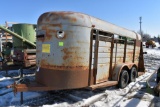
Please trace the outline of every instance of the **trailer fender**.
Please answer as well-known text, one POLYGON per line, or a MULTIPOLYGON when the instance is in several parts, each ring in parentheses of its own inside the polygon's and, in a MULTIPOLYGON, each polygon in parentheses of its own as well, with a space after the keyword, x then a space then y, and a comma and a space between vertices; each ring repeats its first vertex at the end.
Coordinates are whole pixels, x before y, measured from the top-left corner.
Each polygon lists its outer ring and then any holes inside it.
POLYGON ((131 66, 137 66, 133 63, 126 64, 122 63, 124 64, 119 64, 115 65, 114 69, 113 70, 112 76, 112 80, 117 81, 119 81, 119 77, 122 70, 123 69, 127 69, 127 71, 131 71, 129 70, 133 67, 131 66))

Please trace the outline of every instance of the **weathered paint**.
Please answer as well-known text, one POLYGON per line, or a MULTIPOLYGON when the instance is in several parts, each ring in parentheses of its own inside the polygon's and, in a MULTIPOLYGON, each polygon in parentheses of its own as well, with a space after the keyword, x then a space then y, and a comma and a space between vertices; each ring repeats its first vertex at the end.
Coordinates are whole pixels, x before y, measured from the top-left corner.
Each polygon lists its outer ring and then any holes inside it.
POLYGON ((57 66, 56 70, 54 70, 51 68, 40 68, 40 71, 36 73, 36 80, 40 83, 42 83, 47 86, 51 86, 55 88, 56 90, 56 88, 63 89, 67 89, 80 88, 88 86, 88 69, 84 70, 84 68, 82 67, 78 67, 72 68, 68 67, 67 69, 67 67, 63 68, 65 67, 58 68, 57 66))
MULTIPOLYGON (((141 39, 140 35, 136 34, 136 33, 101 20, 92 17, 84 14, 72 12, 49 12, 41 15, 38 21, 37 32, 37 40, 36 44, 37 48, 36 53, 36 64, 38 68, 36 75, 36 81, 39 83, 44 85, 43 89, 46 90, 54 89, 52 90, 63 89, 69 89, 86 87, 92 85, 102 82, 108 82, 102 85, 105 86, 110 86, 112 82, 109 81, 114 81, 113 84, 117 84, 121 71, 125 66, 127 69, 131 69, 133 65, 134 66, 138 67, 142 65, 143 62, 139 63, 140 52, 141 48, 141 39), (126 38, 125 40, 114 39, 114 34, 127 37, 128 38, 136 40, 135 44, 129 45, 126 38), (61 38, 57 32, 63 32, 63 38, 61 38), (47 46, 47 48, 44 47, 47 46)), ((30 87, 34 90, 36 88, 30 87)), ((41 90, 39 87, 37 90, 41 90)))
POLYGON ((82 22, 87 22, 85 23, 90 24, 90 22, 88 18, 84 17, 79 17, 80 15, 77 16, 71 13, 70 14, 48 13, 49 14, 44 14, 39 18, 38 25, 38 32, 40 31, 44 31, 44 37, 39 37, 39 35, 37 35, 37 66, 41 68, 40 69, 38 73, 37 71, 36 78, 37 82, 44 84, 47 86, 57 87, 61 87, 62 89, 86 87, 88 85, 89 69, 89 62, 90 34, 91 28, 85 27, 82 22), (64 31, 64 37, 62 38, 58 38, 57 32, 59 31, 64 31), (50 45, 50 49, 48 50, 43 50, 43 45, 46 44, 50 45), (74 23, 78 23, 75 26, 74 23), (61 44, 59 43, 63 43, 63 45, 61 44), (88 34, 88 36, 85 35, 88 34))
MULTIPOLYGON (((102 29, 105 31, 111 32, 115 34, 128 37, 134 39, 142 39, 133 32, 130 32, 130 31, 123 28, 118 27, 114 25, 94 18, 90 16, 79 13, 67 12, 49 12, 51 13, 46 13, 41 16, 38 21, 38 29, 37 27, 38 32, 40 32, 44 31, 44 37, 40 38, 38 36, 40 35, 37 35, 37 66, 39 67, 48 70, 46 69, 53 70, 55 73, 55 70, 70 70, 70 72, 79 67, 83 70, 85 70, 89 75, 89 60, 90 38, 91 28, 94 24, 96 29, 102 29), (57 37, 57 31, 61 31, 60 30, 64 31, 64 37, 62 38, 61 39, 57 37), (43 51, 43 45, 45 44, 49 44, 50 46, 49 50, 46 52, 43 51), (63 42, 63 45, 59 46, 59 42, 63 42), (84 17, 79 17, 79 16, 83 16, 84 17)), ((96 76, 96 83, 102 82, 104 81, 108 81, 109 76, 111 51, 111 42, 99 41, 98 44, 98 57, 97 61, 96 70, 94 70, 94 64, 96 59, 95 55, 93 55, 92 56, 92 64, 91 69, 95 73, 94 76, 96 76)), ((117 63, 129 62, 132 61, 133 57, 133 52, 134 46, 132 46, 126 45, 126 56, 124 56, 124 47, 125 45, 121 43, 117 43, 117 47, 113 46, 113 56, 112 61, 114 62, 112 66, 113 66, 117 63)), ((41 74, 41 70, 40 68, 39 74, 38 72, 37 79, 41 74)), ((95 50, 95 47, 92 48, 93 53, 91 54, 94 54, 95 50)), ((93 46, 95 46, 95 41, 93 41, 93 46)), ((86 81, 89 82, 90 80, 86 81)), ((38 81, 40 81, 39 78, 38 81)))
MULTIPOLYGON (((96 83, 101 83, 99 82, 107 81, 109 76, 109 66, 107 65, 110 65, 110 50, 111 42, 109 42, 99 41, 98 56, 97 71, 96 79, 96 83)), ((95 41, 93 41, 93 54, 95 53, 95 41)), ((92 63, 92 70, 94 65, 94 61, 95 59, 93 55, 92 63)))

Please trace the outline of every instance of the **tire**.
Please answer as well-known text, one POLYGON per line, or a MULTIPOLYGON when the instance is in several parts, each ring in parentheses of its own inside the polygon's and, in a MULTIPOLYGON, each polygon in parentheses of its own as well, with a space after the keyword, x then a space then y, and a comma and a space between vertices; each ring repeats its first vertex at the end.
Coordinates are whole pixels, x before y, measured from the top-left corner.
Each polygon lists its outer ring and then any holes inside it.
POLYGON ((137 73, 137 68, 136 67, 132 67, 130 72, 129 75, 129 82, 135 82, 136 81, 137 73))
POLYGON ((127 70, 122 70, 120 76, 118 84, 119 88, 125 88, 128 84, 129 80, 129 76, 127 70))

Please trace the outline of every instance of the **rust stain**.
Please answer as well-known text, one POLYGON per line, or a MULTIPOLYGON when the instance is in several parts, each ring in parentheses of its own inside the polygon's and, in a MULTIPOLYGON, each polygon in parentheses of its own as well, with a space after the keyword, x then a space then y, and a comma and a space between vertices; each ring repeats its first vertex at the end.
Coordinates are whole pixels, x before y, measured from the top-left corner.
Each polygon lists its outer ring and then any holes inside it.
POLYGON ((75 18, 71 18, 71 22, 76 22, 78 20, 75 18))
POLYGON ((101 79, 96 80, 96 83, 105 82, 103 81, 108 81, 108 75, 105 77, 101 77, 101 79))
POLYGON ((74 69, 70 70, 69 71, 66 67, 64 70, 62 69, 59 70, 59 66, 58 69, 54 70, 46 68, 42 68, 41 67, 40 72, 37 72, 36 77, 36 79, 38 82, 47 86, 53 86, 51 87, 58 89, 56 88, 65 89, 69 89, 73 88, 84 87, 88 85, 88 69, 84 70, 80 68, 73 70, 74 69), (63 78, 63 82, 62 80, 63 78))
POLYGON ((65 48, 62 50, 60 51, 65 53, 64 54, 63 59, 66 60, 70 58, 74 58, 72 59, 73 61, 73 65, 75 60, 77 61, 84 58, 80 57, 80 56, 76 51, 80 49, 80 47, 71 47, 69 48, 65 48))
POLYGON ((42 59, 40 64, 43 65, 49 65, 47 61, 44 59, 42 59))
POLYGON ((53 27, 57 27, 62 28, 62 24, 52 24, 49 26, 53 27))
POLYGON ((46 17, 48 13, 45 13, 41 15, 38 20, 38 24, 41 24, 43 21, 44 17, 46 17))
MULTIPOLYGON (((53 65, 49 64, 47 60, 46 61, 47 57, 46 59, 42 59, 41 62, 41 66, 42 68, 51 69, 56 69, 63 70, 67 69, 74 70, 83 69, 84 70, 88 69, 88 66, 75 66, 74 63, 75 63, 73 60, 73 64, 70 62, 70 65, 72 65, 72 66, 65 66, 63 63, 62 66, 53 65)), ((67 55, 66 57, 68 58, 67 55)))
POLYGON ((88 66, 59 66, 47 64, 45 66, 44 62, 42 68, 56 70, 72 70, 70 71, 75 70, 81 70, 79 69, 83 70, 87 70, 88 68, 88 66))
POLYGON ((46 26, 42 25, 42 30, 46 30, 48 28, 46 26))
POLYGON ((52 37, 52 33, 50 33, 54 30, 46 29, 46 36, 45 34, 46 38, 45 36, 45 41, 47 41, 51 39, 52 37))
POLYGON ((47 23, 48 23, 52 21, 53 21, 68 20, 72 22, 76 22, 77 20, 76 16, 77 17, 83 19, 84 23, 85 22, 84 17, 84 15, 80 13, 70 12, 48 12, 43 14, 39 17, 38 22, 38 24, 47 23))
POLYGON ((37 38, 37 41, 41 41, 44 42, 45 38, 43 37, 39 37, 41 38, 37 38))
POLYGON ((68 56, 64 56, 63 59, 63 60, 67 60, 69 57, 68 56))

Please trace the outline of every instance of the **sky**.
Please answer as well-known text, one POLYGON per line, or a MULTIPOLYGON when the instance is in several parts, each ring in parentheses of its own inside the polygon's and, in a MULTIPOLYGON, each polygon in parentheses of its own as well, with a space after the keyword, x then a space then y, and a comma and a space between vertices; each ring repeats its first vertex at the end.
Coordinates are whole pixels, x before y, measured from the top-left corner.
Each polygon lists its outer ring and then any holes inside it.
POLYGON ((137 32, 138 31, 140 30, 140 22, 139 18, 142 17, 142 25, 141 25, 143 32, 149 34, 153 37, 155 36, 157 37, 160 33, 160 4, 160 0, 1 0, 0 3, 1 4, 0 9, 0 25, 5 24, 5 21, 10 22, 27 23, 36 24, 37 22, 38 17, 43 13, 51 11, 71 11, 84 13, 103 20, 114 24, 137 32))

